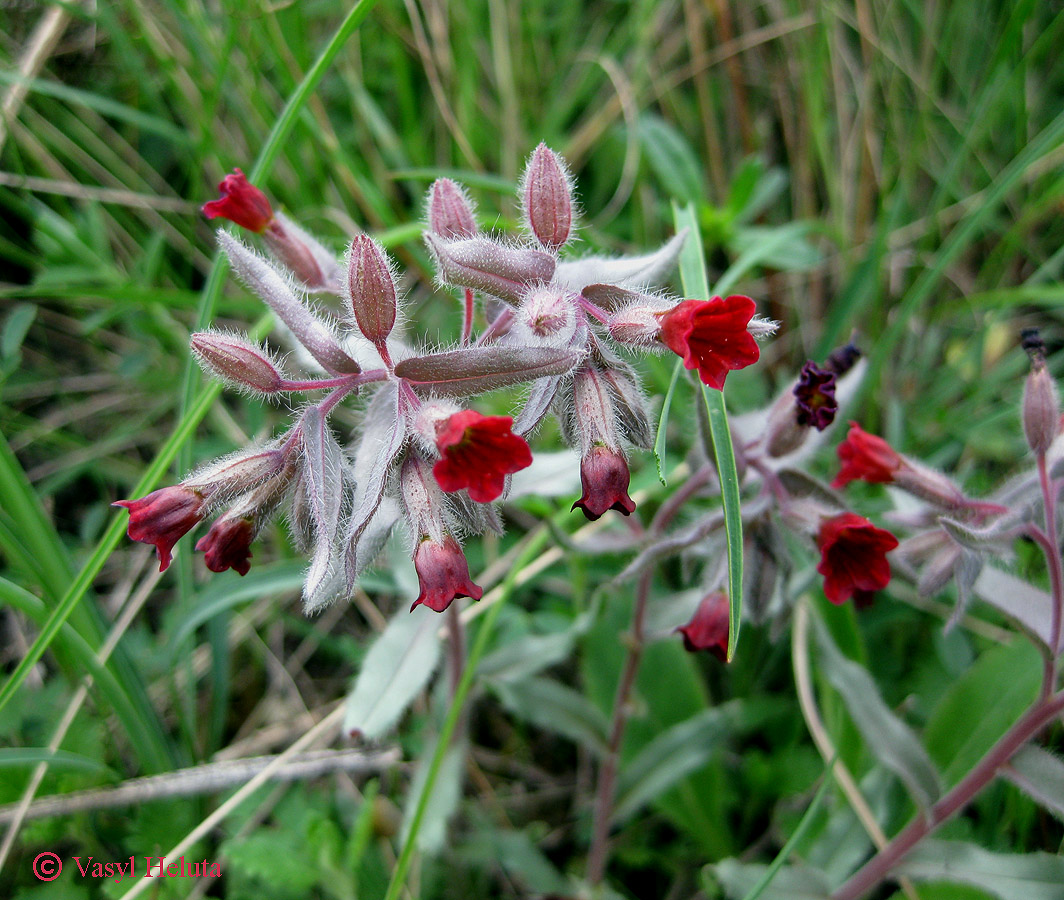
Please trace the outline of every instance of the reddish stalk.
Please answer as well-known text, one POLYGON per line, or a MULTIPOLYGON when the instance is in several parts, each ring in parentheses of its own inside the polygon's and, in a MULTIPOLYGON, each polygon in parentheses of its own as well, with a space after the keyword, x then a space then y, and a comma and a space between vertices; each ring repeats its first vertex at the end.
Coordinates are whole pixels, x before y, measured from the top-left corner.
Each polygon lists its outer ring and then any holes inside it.
POLYGON ((1049 651, 1046 658, 1041 698, 1045 701, 1055 688, 1057 675, 1057 659, 1060 645, 1062 612, 1064 605, 1064 577, 1056 519, 1056 511, 1045 454, 1038 455, 1038 470, 1043 499, 1046 537, 1048 546, 1043 547, 1046 556, 1050 574, 1052 594, 1052 615, 1050 631, 1049 651))
POLYGON ((890 842, 832 895, 830 900, 858 900, 882 881, 897 864, 920 842, 944 822, 970 802, 1010 760, 1012 756, 1064 710, 1064 692, 1038 702, 1014 724, 967 775, 923 815, 919 814, 890 842))
POLYGON ((650 570, 643 573, 638 584, 628 654, 614 701, 611 729, 607 752, 599 771, 593 820, 593 834, 588 858, 587 879, 591 885, 598 885, 603 879, 608 858, 609 835, 617 774, 619 766, 620 750, 629 715, 629 702, 644 647, 645 635, 644 626, 651 581, 650 570))
POLYGON ((474 297, 472 289, 466 288, 464 294, 464 314, 461 341, 461 346, 468 346, 471 338, 474 312, 474 297))

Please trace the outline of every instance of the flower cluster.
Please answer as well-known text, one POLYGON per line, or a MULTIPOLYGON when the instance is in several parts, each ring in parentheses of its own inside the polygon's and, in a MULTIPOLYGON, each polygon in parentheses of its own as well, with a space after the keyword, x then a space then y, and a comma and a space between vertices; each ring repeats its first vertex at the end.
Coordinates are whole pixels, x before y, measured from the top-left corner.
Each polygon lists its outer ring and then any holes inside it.
POLYGON ((323 398, 305 402, 289 431, 266 448, 247 449, 142 499, 119 502, 130 511, 129 537, 156 545, 161 570, 169 564, 174 544, 206 516, 222 513, 196 545, 212 571, 248 572, 252 541, 273 513, 286 508, 294 537, 312 556, 303 595, 308 611, 349 593, 400 520, 406 525, 421 589, 416 603, 442 612, 457 597, 480 598, 459 538, 502 528, 492 502, 506 495, 510 476, 533 463, 527 437, 550 411, 557 416, 567 441, 580 452, 581 497, 572 505, 593 520, 613 509, 626 516, 636 509, 629 492, 628 448, 653 445, 649 413, 636 370, 617 353, 622 348, 675 353, 707 385, 722 390, 728 373, 758 361, 757 338, 772 333, 773 324, 757 317, 752 299, 738 296, 678 300, 651 288, 672 270, 685 237, 682 233, 650 255, 615 259, 565 256, 578 216, 571 177, 563 160, 542 144, 531 154, 519 191, 527 237, 519 243, 480 233, 471 200, 455 182, 441 178, 428 190, 426 240, 441 285, 460 291, 462 321, 458 345, 428 354, 415 349, 401 332, 403 302, 393 263, 382 246, 365 234, 354 236, 342 261, 279 212, 238 168, 220 183, 221 198, 203 206, 207 217, 223 217, 263 239, 272 261, 223 231, 218 238, 237 276, 271 308, 310 371, 293 378, 268 350, 243 336, 211 331, 192 336, 192 348, 206 371, 239 389, 265 397, 318 394, 323 398), (513 416, 482 415, 469 402, 483 392, 529 383, 524 404, 513 416), (338 403, 359 394, 362 424, 351 447, 340 446, 327 420, 338 403), (308 305, 303 292, 334 298, 332 307, 308 305), (474 335, 478 297, 485 325, 474 335))

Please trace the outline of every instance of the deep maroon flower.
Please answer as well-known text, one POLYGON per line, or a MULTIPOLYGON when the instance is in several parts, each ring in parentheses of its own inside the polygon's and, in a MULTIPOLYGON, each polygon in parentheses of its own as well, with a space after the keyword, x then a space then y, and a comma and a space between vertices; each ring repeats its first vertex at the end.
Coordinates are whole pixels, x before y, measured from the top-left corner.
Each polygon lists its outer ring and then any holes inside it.
POLYGON ((724 663, 727 659, 730 623, 729 618, 729 603, 727 594, 721 591, 715 591, 703 598, 690 622, 676 629, 683 637, 685 649, 689 652, 708 651, 724 663))
POLYGON ((855 423, 851 422, 849 432, 845 440, 838 445, 837 452, 843 467, 832 483, 832 487, 842 487, 854 480, 862 480, 872 483, 891 483, 904 463, 901 457, 886 441, 879 437, 866 432, 855 423))
POLYGON ((275 217, 268 199, 263 192, 249 183, 241 170, 237 167, 233 173, 225 176, 218 188, 223 196, 217 200, 211 201, 203 205, 202 211, 209 220, 218 217, 225 218, 250 231, 261 234, 275 217))
POLYGON ((898 541, 890 532, 876 527, 868 520, 854 513, 847 512, 823 521, 816 540, 822 556, 816 571, 825 576, 824 590, 829 601, 838 605, 853 597, 858 605, 864 605, 870 601, 873 592, 883 589, 890 582, 891 572, 886 553, 898 547, 898 541))
POLYGON ((140 499, 117 501, 111 505, 129 509, 130 517, 127 533, 129 537, 136 541, 155 545, 160 565, 160 571, 165 571, 172 559, 172 549, 176 542, 197 524, 203 517, 204 496, 200 492, 182 485, 177 485, 159 489, 140 499))
POLYGON ((623 454, 602 444, 597 444, 581 459, 581 478, 583 494, 572 506, 573 511, 579 506, 589 520, 595 521, 608 510, 613 509, 628 517, 637 507, 628 494, 630 475, 626 459, 623 454))
POLYGON ((672 309, 659 316, 662 342, 683 359, 685 368, 698 370, 701 382, 722 391, 728 371, 744 368, 758 361, 760 353, 757 343, 747 329, 756 309, 754 301, 749 297, 734 295, 724 299, 717 297, 707 301, 697 300, 685 300, 672 309))
POLYGON ((472 410, 463 410, 449 416, 437 427, 436 444, 442 458, 434 465, 433 472, 440 487, 448 493, 467 488, 471 500, 484 503, 494 500, 502 493, 506 476, 529 466, 533 460, 527 441, 511 432, 512 418, 504 416, 484 416, 472 410))
POLYGON ((252 520, 243 516, 231 518, 224 516, 214 522, 207 534, 196 543, 195 548, 204 552, 206 566, 211 572, 219 573, 231 568, 242 576, 246 575, 250 568, 251 552, 250 548, 254 535, 254 524, 252 520))
POLYGON ((448 534, 442 544, 427 537, 420 542, 415 552, 414 563, 419 580, 420 594, 411 607, 411 611, 422 603, 437 612, 445 611, 455 598, 465 596, 479 601, 484 591, 470 579, 467 561, 462 550, 454 538, 448 534))
POLYGON ((819 368, 813 361, 808 361, 801 369, 799 380, 793 391, 796 398, 797 412, 797 422, 801 425, 815 427, 818 431, 822 431, 833 422, 838 406, 835 393, 836 389, 836 378, 834 372, 819 368))

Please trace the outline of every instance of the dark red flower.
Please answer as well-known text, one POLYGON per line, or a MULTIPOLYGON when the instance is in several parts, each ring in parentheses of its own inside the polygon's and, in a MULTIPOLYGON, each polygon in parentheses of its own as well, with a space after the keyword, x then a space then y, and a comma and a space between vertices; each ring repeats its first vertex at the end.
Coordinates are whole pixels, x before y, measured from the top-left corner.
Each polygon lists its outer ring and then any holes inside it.
POLYGON ((836 389, 836 378, 833 371, 821 369, 812 361, 808 361, 802 368, 798 383, 794 389, 797 407, 797 422, 801 425, 815 427, 818 431, 822 431, 833 422, 838 406, 835 393, 836 389))
POLYGON ((176 542, 197 524, 203 517, 204 496, 196 490, 180 485, 159 489, 140 499, 118 501, 111 504, 129 509, 130 517, 127 533, 132 540, 155 545, 160 565, 160 571, 165 571, 172 559, 172 549, 176 542))
POLYGON ((724 663, 727 659, 730 624, 728 595, 721 591, 715 591, 703 598, 689 623, 675 630, 682 635, 686 651, 693 652, 704 650, 711 653, 724 663))
POLYGON ((702 382, 717 389, 723 389, 728 371, 744 368, 758 361, 760 353, 757 343, 747 329, 756 309, 754 301, 746 296, 734 295, 726 298, 715 297, 708 301, 686 300, 659 316, 661 327, 660 337, 663 343, 683 359, 685 369, 697 369, 702 382))
POLYGON ((432 469, 440 488, 447 492, 454 492, 466 487, 472 501, 485 503, 496 499, 503 491, 506 475, 512 474, 530 465, 533 459, 530 448, 524 439, 511 432, 512 418, 504 416, 484 416, 472 410, 463 410, 450 416, 437 427, 436 442, 441 458, 432 469))
POLYGON ((589 520, 595 521, 608 510, 613 509, 628 517, 637 506, 627 494, 631 476, 623 453, 598 443, 581 459, 581 478, 583 494, 572 506, 573 511, 579 506, 589 520))
POLYGON ((821 561, 816 570, 825 577, 824 591, 829 601, 837 605, 853 597, 858 605, 863 605, 870 601, 873 592, 883 589, 890 582, 891 572, 886 553, 898 547, 898 541, 890 532, 876 527, 868 520, 852 512, 847 512, 824 521, 816 538, 821 554, 821 561))
POLYGON ((419 580, 420 594, 411 607, 411 611, 422 603, 437 612, 445 611, 455 598, 465 596, 479 601, 484 591, 470 580, 467 561, 462 550, 454 538, 448 534, 442 544, 427 537, 420 542, 415 552, 414 563, 419 580))
POLYGON ((209 220, 218 217, 225 218, 250 231, 261 234, 275 217, 268 199, 263 192, 248 182, 243 172, 238 168, 223 179, 218 188, 223 196, 217 200, 211 201, 203 205, 202 211, 209 220))
POLYGON ((843 467, 832 483, 832 487, 842 487, 854 480, 862 480, 873 483, 891 483, 904 463, 901 457, 886 441, 879 437, 866 432, 855 423, 851 422, 849 432, 845 440, 838 445, 837 452, 843 467))
POLYGON ((195 548, 204 552, 206 565, 210 571, 219 573, 231 568, 242 576, 246 575, 250 568, 251 552, 250 548, 254 535, 254 522, 247 517, 223 517, 214 522, 207 534, 196 543, 195 548))

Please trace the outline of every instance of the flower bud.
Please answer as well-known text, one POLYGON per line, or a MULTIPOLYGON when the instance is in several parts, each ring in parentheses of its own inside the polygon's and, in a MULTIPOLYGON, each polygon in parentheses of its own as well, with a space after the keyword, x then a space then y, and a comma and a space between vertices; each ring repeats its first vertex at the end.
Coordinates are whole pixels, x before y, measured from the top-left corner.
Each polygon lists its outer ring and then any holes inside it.
POLYGON ((610 316, 607 325, 611 338, 619 343, 634 347, 649 349, 660 349, 661 322, 659 317, 663 310, 647 305, 629 305, 610 316))
POLYGON ((554 253, 567 242, 571 233, 573 217, 572 184, 561 159, 542 142, 534 151, 527 166, 522 183, 521 198, 528 226, 541 245, 554 253))
POLYGON ((279 212, 263 233, 263 237, 269 249, 280 262, 293 273, 304 288, 313 291, 335 291, 337 287, 337 264, 334 255, 306 232, 279 212))
POLYGON ((1028 444, 1037 457, 1044 457, 1058 433, 1061 416, 1059 397, 1056 385, 1046 366, 1044 345, 1034 329, 1024 333, 1024 346, 1031 359, 1031 370, 1025 383, 1022 405, 1022 418, 1024 431, 1028 444))
POLYGON ((205 564, 210 571, 220 573, 231 568, 242 576, 246 575, 250 568, 251 544, 254 537, 254 524, 252 519, 244 516, 233 517, 226 515, 214 522, 207 534, 196 543, 195 549, 204 552, 205 564))
POLYGON ((590 448, 581 460, 581 474, 582 496, 573 504, 572 509, 581 508, 588 519, 595 521, 611 508, 626 516, 630 515, 637 506, 628 494, 630 474, 626 458, 620 450, 599 444, 590 448))
POLYGON ((208 332, 202 332, 191 335, 190 345, 198 360, 208 372, 239 387, 265 394, 272 394, 280 390, 283 376, 265 349, 239 336, 208 332))
POLYGON ((397 305, 396 287, 384 249, 364 233, 353 238, 347 259, 347 275, 343 285, 343 297, 349 305, 362 334, 386 356, 386 340, 395 324, 397 305))
POLYGON ((261 449, 241 450, 201 467, 182 481, 182 486, 195 490, 205 499, 216 505, 219 500, 247 492, 266 481, 285 473, 292 466, 292 455, 276 443, 261 449))
POLYGON ((522 302, 515 319, 515 334, 518 341, 524 343, 562 347, 568 345, 576 331, 576 295, 548 285, 531 289, 522 302))
POLYGON ((530 285, 548 281, 554 273, 555 261, 551 256, 536 250, 508 247, 490 239, 475 237, 463 239, 447 240, 427 234, 425 240, 436 261, 439 278, 445 283, 481 291, 512 303, 518 303, 530 285))
POLYGON ((728 595, 722 591, 714 591, 703 598, 690 622, 675 630, 682 635, 685 648, 688 652, 707 651, 716 657, 722 662, 726 662, 730 629, 730 613, 728 595))
POLYGON ((455 598, 466 596, 478 601, 483 595, 483 589, 474 583, 469 576, 468 563, 456 539, 448 533, 441 542, 425 536, 419 541, 413 559, 419 582, 420 594, 411 607, 411 611, 419 605, 425 605, 437 612, 444 612, 455 598))
POLYGON ((113 505, 129 509, 130 516, 127 534, 132 540, 155 545, 161 573, 171 564, 173 546, 204 517, 205 498, 202 492, 183 484, 159 489, 140 499, 116 501, 113 505))
POLYGON ((223 197, 203 205, 202 211, 209 220, 218 217, 226 218, 241 227, 256 233, 262 233, 274 219, 274 214, 268 199, 263 192, 248 182, 244 174, 239 168, 235 168, 232 174, 226 175, 218 187, 223 197))
POLYGON ((427 216, 430 230, 438 236, 448 239, 471 237, 477 235, 477 227, 474 216, 474 206, 462 188, 449 179, 438 179, 433 184, 428 194, 427 216))

